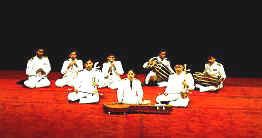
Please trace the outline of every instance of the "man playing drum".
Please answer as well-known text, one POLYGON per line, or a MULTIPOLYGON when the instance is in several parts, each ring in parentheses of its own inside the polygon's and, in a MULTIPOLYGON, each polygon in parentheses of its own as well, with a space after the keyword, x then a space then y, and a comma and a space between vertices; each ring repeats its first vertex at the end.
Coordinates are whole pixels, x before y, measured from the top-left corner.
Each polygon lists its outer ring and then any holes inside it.
POLYGON ((147 75, 145 79, 145 84, 148 85, 157 85, 161 87, 167 86, 167 82, 169 75, 173 74, 174 72, 172 68, 171 69, 170 61, 166 58, 167 52, 166 50, 160 50, 159 55, 156 57, 151 58, 147 63, 146 61, 143 65, 143 68, 148 69, 150 69, 150 71, 147 75))
POLYGON ((216 61, 216 58, 213 56, 209 56, 208 58, 208 62, 209 63, 205 64, 205 68, 203 73, 196 73, 195 72, 194 77, 196 84, 195 86, 201 91, 199 92, 216 91, 220 89, 223 88, 223 83, 226 78, 226 76, 224 68, 222 64, 216 61))

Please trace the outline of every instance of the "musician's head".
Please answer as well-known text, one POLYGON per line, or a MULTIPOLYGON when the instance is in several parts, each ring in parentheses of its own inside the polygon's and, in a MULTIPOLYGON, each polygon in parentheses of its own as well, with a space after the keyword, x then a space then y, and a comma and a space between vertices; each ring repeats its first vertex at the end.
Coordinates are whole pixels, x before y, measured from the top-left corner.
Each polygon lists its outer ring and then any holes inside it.
POLYGON ((115 60, 115 55, 111 53, 111 55, 110 53, 107 57, 107 61, 110 62, 116 61, 115 60))
POLYGON ((179 74, 183 72, 184 70, 184 66, 181 64, 176 64, 174 68, 176 73, 179 74))
POLYGON ((37 48, 36 55, 38 58, 42 58, 44 55, 44 49, 43 48, 39 48, 38 50, 37 48))
POLYGON ((217 59, 213 56, 208 56, 208 63, 212 65, 216 60, 217 59))
POLYGON ((136 74, 135 73, 133 70, 129 70, 127 74, 127 78, 130 80, 133 80, 134 79, 136 74))
POLYGON ((161 49, 159 52, 159 57, 162 59, 166 58, 167 52, 165 49, 161 49))
POLYGON ((93 66, 93 60, 92 59, 88 59, 85 63, 84 65, 85 69, 90 70, 92 70, 93 66))
POLYGON ((78 58, 77 57, 77 51, 75 50, 73 51, 71 51, 69 55, 69 58, 74 59, 78 58))

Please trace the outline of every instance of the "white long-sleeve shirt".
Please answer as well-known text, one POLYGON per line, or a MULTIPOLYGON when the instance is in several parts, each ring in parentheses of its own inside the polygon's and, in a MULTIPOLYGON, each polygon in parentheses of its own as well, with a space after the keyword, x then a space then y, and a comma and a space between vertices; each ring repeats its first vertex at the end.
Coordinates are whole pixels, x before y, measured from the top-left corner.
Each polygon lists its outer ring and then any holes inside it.
POLYGON ((132 82, 132 87, 131 85, 131 81, 129 79, 125 78, 126 79, 121 80, 120 85, 117 91, 117 94, 118 102, 129 104, 137 104, 142 103, 143 95, 143 91, 141 83, 138 79, 134 79, 132 82))
POLYGON ((79 91, 83 92, 87 92, 92 93, 96 91, 97 89, 94 85, 93 86, 94 82, 96 82, 96 74, 94 70, 91 70, 89 71, 85 69, 79 72, 74 84, 74 88, 79 91))
POLYGON ((103 63, 102 69, 102 73, 105 75, 103 76, 114 76, 123 75, 124 73, 123 67, 122 66, 121 61, 114 61, 113 63, 115 66, 115 70, 116 71, 112 70, 112 74, 110 74, 109 70, 111 66, 111 62, 110 64, 109 62, 103 63))
POLYGON ((64 61, 61 71, 62 74, 64 74, 64 77, 70 76, 71 77, 75 76, 75 74, 81 70, 83 70, 83 61, 79 59, 75 59, 76 63, 76 65, 74 65, 68 68, 69 64, 73 61, 70 57, 68 60, 64 61))
POLYGON ((49 74, 51 70, 51 67, 48 57, 45 57, 39 58, 36 56, 32 57, 32 58, 28 60, 27 65, 26 71, 26 75, 31 76, 37 75, 36 72, 37 70, 41 69, 46 73, 45 75, 49 74))
POLYGON ((209 75, 215 77, 219 77, 220 75, 220 77, 225 79, 226 77, 225 71, 223 65, 221 63, 215 62, 211 65, 209 64, 205 64, 205 68, 203 73, 207 73, 209 75))
POLYGON ((192 74, 183 72, 179 74, 176 73, 169 76, 168 80, 168 84, 166 89, 165 92, 169 94, 174 93, 180 93, 184 91, 184 87, 183 82, 186 81, 186 82, 189 87, 188 89, 191 90, 195 89, 194 88, 194 80, 192 76, 192 74))
MULTIPOLYGON (((170 61, 166 58, 162 59, 158 56, 156 57, 154 57, 152 58, 156 58, 158 62, 160 62, 167 67, 168 67, 169 71, 170 70, 173 74, 174 72, 171 66, 170 61)), ((146 68, 148 65, 148 61, 143 64, 143 68, 146 68)))

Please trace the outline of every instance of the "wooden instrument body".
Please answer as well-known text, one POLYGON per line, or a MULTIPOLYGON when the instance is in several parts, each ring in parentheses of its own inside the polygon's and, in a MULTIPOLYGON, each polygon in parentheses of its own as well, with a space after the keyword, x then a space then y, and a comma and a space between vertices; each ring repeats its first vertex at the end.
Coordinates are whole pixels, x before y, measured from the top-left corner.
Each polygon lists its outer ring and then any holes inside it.
POLYGON ((151 114, 149 113, 156 114, 167 114, 171 112, 173 107, 174 106, 168 105, 162 105, 144 104, 126 104, 112 103, 110 104, 104 104, 103 107, 105 112, 109 114, 120 114, 137 113, 142 113, 151 114))

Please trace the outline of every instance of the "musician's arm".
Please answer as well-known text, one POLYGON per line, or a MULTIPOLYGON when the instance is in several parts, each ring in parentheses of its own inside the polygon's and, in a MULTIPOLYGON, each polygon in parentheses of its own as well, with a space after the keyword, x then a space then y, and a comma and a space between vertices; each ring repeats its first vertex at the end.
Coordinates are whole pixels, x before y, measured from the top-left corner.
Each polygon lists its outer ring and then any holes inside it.
POLYGON ((34 64, 33 66, 33 59, 29 59, 31 60, 28 60, 26 70, 26 75, 31 76, 31 75, 35 75, 36 73, 33 68, 34 64))
POLYGON ((116 73, 119 75, 123 75, 124 73, 123 67, 122 66, 121 61, 117 61, 115 67, 116 65, 116 73))
POLYGON ((193 76, 191 75, 193 74, 189 73, 187 75, 187 80, 186 80, 188 87, 189 90, 194 90, 195 89, 193 76))
POLYGON ((109 68, 108 63, 103 63, 102 68, 102 72, 104 76, 104 77, 108 77, 108 70, 109 68))
POLYGON ((143 97, 143 91, 142 86, 140 80, 138 83, 138 89, 137 90, 139 103, 142 103, 143 97))
POLYGON ((143 68, 147 68, 148 64, 148 62, 146 62, 143 64, 143 68))
POLYGON ((61 71, 61 74, 65 74, 67 71, 69 63, 68 61, 64 61, 61 71))
POLYGON ((221 78, 220 82, 221 80, 223 82, 226 78, 226 74, 223 66, 221 66, 219 71, 221 78))
POLYGON ((49 60, 48 57, 45 57, 44 62, 42 68, 42 69, 46 75, 50 73, 51 69, 51 65, 49 60))
POLYGON ((122 103, 123 101, 124 95, 124 91, 123 82, 121 82, 120 81, 119 86, 117 90, 117 97, 118 103, 122 103))
POLYGON ((83 70, 83 61, 82 60, 78 60, 76 64, 77 64, 77 71, 83 70))

